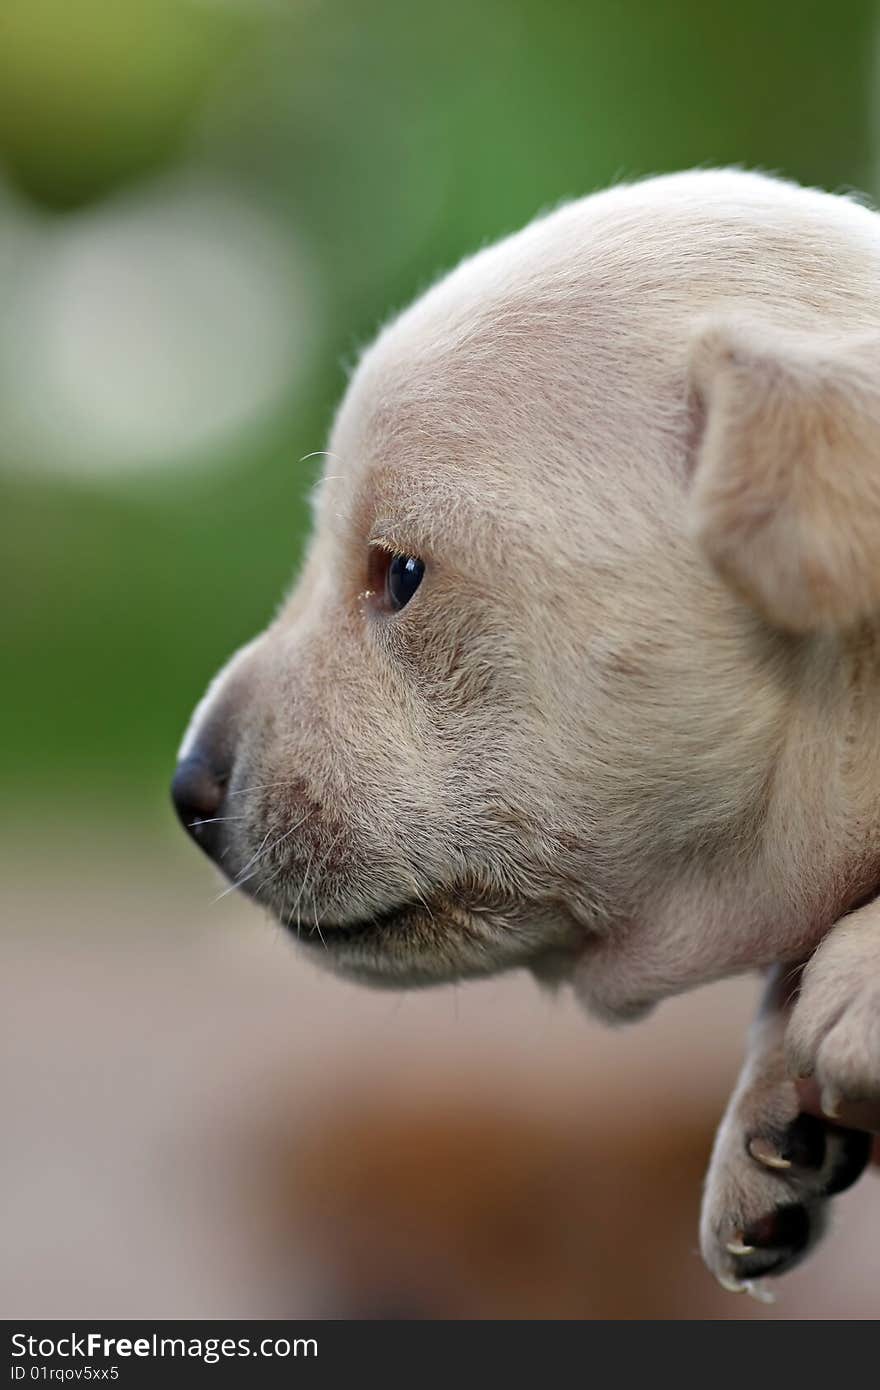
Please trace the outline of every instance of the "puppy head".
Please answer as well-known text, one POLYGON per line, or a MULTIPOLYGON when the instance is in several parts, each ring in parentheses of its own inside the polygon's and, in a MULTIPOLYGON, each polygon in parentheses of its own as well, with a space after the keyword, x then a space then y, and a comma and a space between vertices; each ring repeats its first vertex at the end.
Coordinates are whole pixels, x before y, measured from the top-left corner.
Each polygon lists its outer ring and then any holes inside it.
MULTIPOLYGON (((304 574, 273 624, 217 678, 190 724, 175 785, 180 813, 223 868, 332 968, 377 982, 416 984, 528 965, 545 978, 565 976, 579 959, 627 961, 680 882, 710 875, 710 865, 751 862, 760 846, 768 787, 791 695, 791 650, 777 626, 804 627, 812 538, 804 510, 786 529, 786 560, 773 536, 741 537, 765 502, 761 448, 783 461, 769 427, 781 428, 775 397, 761 407, 745 378, 747 351, 699 325, 728 311, 756 325, 763 310, 790 324, 852 318, 854 264, 878 273, 875 221, 866 210, 749 175, 698 173, 619 189, 565 208, 463 265, 386 329, 360 362, 333 428, 304 574), (804 265, 815 278, 805 303, 804 265)), ((785 393, 792 470, 827 381, 783 365, 802 392, 785 393)), ((837 536, 835 599, 824 585, 823 622, 841 618, 849 575, 837 536)), ((608 985, 609 1010, 645 1002, 646 988, 628 990, 608 985)), ((702 978, 730 965, 704 953, 690 974, 702 978)), ((655 995, 677 986, 656 953, 655 995)), ((860 586, 859 612, 875 601, 872 579, 860 586)), ((868 437, 852 425, 838 449, 868 437)))

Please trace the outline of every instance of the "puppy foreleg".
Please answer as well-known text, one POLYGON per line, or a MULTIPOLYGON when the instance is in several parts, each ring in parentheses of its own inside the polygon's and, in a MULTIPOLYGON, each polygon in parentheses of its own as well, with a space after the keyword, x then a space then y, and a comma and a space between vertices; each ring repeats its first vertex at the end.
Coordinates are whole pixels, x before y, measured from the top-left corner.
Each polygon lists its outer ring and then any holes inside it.
POLYGON ((834 1117, 841 1102, 868 1102, 880 1105, 880 901, 875 900, 842 919, 825 938, 804 968, 798 998, 794 1004, 786 1035, 786 1057, 792 1075, 814 1077, 820 1089, 824 1113, 834 1117))
POLYGON ((784 1272, 797 1263, 824 1232, 828 1199, 854 1182, 868 1161, 870 1138, 858 1132, 846 1130, 800 1111, 797 1087, 786 1063, 785 1036, 791 993, 796 987, 797 972, 777 968, 771 975, 761 1009, 751 1029, 746 1060, 716 1138, 704 1191, 700 1234, 703 1259, 722 1284, 733 1291, 754 1290, 754 1280, 784 1272))

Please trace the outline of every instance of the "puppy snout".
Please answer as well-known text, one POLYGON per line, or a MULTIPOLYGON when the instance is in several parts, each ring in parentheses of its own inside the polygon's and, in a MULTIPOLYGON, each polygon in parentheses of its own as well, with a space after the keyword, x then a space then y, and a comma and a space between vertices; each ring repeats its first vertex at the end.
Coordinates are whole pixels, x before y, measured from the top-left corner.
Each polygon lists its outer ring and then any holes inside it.
POLYGON ((202 754, 195 750, 178 764, 171 785, 172 801, 183 826, 201 848, 212 858, 218 858, 224 822, 222 814, 229 774, 219 770, 202 754))

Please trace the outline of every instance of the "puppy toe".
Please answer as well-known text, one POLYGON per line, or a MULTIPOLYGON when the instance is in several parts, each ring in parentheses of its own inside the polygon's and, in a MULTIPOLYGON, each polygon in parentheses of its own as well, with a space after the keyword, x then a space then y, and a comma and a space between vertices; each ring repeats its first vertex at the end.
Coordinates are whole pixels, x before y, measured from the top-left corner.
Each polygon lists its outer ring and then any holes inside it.
POLYGON ((848 1130, 829 1126, 829 1145, 832 1155, 831 1168, 822 1191, 823 1196, 830 1197, 845 1191, 857 1181, 870 1161, 873 1145, 872 1136, 861 1131, 848 1130))
POLYGON ((828 1126, 816 1117, 806 1114, 800 1114, 786 1127, 751 1134, 747 1140, 747 1148, 751 1157, 764 1167, 781 1173, 802 1170, 812 1171, 821 1170, 826 1159, 827 1147, 826 1137, 828 1126))
POLYGON ((786 1203, 778 1206, 746 1227, 743 1233, 744 1253, 735 1257, 734 1267, 737 1278, 745 1281, 786 1272, 800 1260, 820 1233, 821 1217, 818 1211, 800 1203, 786 1203))
POLYGON ((834 934, 819 948, 804 972, 799 995, 790 1015, 784 1040, 788 1072, 799 1077, 813 1076, 822 1095, 823 1108, 833 1116, 839 1102, 880 1101, 880 989, 872 956, 865 958, 864 942, 871 951, 877 952, 869 931, 854 935, 852 929, 838 937, 834 934))
POLYGON ((846 1190, 860 1177, 870 1159, 872 1145, 870 1136, 859 1131, 846 1129, 808 1114, 800 1114, 786 1129, 751 1135, 746 1142, 748 1154, 758 1166, 785 1179, 785 1186, 794 1194, 802 1195, 809 1202, 835 1195, 846 1190))

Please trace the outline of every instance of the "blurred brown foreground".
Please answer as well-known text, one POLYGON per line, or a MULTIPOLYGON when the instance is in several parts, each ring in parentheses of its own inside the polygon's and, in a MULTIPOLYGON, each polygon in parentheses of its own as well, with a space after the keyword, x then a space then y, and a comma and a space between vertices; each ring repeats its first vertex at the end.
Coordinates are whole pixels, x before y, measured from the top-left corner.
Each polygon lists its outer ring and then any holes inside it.
POLYGON ((880 1312, 880 1182, 872 1175, 839 1202, 836 1227, 821 1253, 779 1285, 779 1301, 770 1308, 716 1289, 695 1252, 700 1184, 714 1124, 734 1074, 756 989, 752 980, 726 984, 668 1004, 646 1023, 614 1033, 584 1020, 569 998, 550 999, 519 977, 408 996, 372 993, 319 974, 254 907, 220 892, 212 873, 170 829, 167 842, 89 842, 55 834, 5 862, 0 1005, 7 1038, 4 1089, 3 1193, 6 1200, 0 1304, 8 1317, 780 1318, 870 1318, 880 1312))

